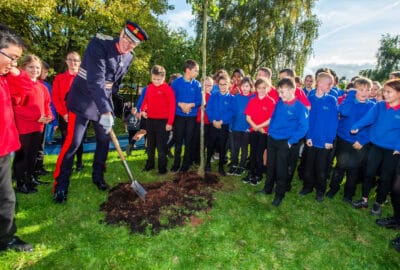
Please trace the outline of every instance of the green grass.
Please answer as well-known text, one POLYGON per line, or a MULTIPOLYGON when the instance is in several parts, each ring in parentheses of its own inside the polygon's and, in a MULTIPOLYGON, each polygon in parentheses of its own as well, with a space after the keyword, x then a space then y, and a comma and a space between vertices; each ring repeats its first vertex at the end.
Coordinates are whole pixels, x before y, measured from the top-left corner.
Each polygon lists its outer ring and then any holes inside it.
MULTIPOLYGON (((51 199, 51 186, 40 187, 38 193, 29 195, 17 194, 17 216, 18 234, 23 239, 33 244, 35 249, 34 253, 19 253, 12 251, 0 253, 0 269, 398 269, 400 262, 400 255, 389 246, 390 240, 396 236, 396 231, 378 227, 374 224, 375 218, 364 210, 355 210, 341 201, 342 192, 332 200, 328 199, 321 203, 315 202, 315 194, 304 197, 297 195, 302 186, 299 180, 294 180, 292 191, 287 194, 279 208, 271 206, 272 196, 258 195, 254 192, 260 188, 242 184, 239 177, 223 177, 224 188, 215 194, 214 206, 211 210, 198 214, 205 222, 197 227, 185 226, 163 231, 156 235, 131 234, 126 226, 110 226, 101 222, 104 216, 99 210, 100 204, 106 200, 106 193, 97 190, 91 182, 91 162, 94 154, 84 154, 85 169, 80 173, 74 173, 71 179, 68 201, 66 205, 55 205, 51 199)), ((146 157, 143 151, 134 151, 128 162, 135 176, 143 183, 157 180, 157 171, 141 173, 146 157)), ((106 181, 112 185, 129 180, 115 151, 109 153, 106 181)), ((54 169, 57 156, 46 156, 45 162, 49 169, 54 169)), ((384 216, 391 214, 391 207, 389 203, 384 208, 384 216)), ((52 176, 46 176, 43 180, 50 180, 52 176)))

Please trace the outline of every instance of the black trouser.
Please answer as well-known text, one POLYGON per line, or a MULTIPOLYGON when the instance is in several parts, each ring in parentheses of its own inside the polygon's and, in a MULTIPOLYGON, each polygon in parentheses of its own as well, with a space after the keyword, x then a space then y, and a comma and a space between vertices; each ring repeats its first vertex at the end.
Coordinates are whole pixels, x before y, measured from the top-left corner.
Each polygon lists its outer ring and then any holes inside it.
POLYGON ((239 151, 241 151, 241 155, 239 167, 240 167, 244 168, 248 157, 248 152, 249 138, 250 136, 248 132, 236 131, 232 131, 231 134, 232 138, 231 153, 231 163, 233 166, 237 166, 238 164, 239 151))
POLYGON ((190 117, 186 117, 177 115, 175 116, 174 129, 175 143, 174 162, 173 167, 178 168, 181 164, 181 155, 183 142, 185 144, 184 157, 183 155, 182 169, 187 170, 191 166, 192 160, 194 141, 193 142, 195 132, 196 120, 196 116, 190 117))
POLYGON ((31 182, 30 176, 32 176, 35 170, 35 167, 37 155, 40 148, 42 137, 42 132, 34 132, 26 134, 20 134, 19 137, 21 144, 21 148, 15 152, 15 157, 13 163, 13 167, 15 179, 17 180, 17 184, 20 185, 24 183, 27 184, 31 182))
POLYGON ((268 155, 267 163, 267 178, 264 189, 265 191, 272 192, 273 187, 276 182, 276 196, 282 198, 287 190, 288 184, 288 178, 289 156, 290 150, 288 144, 288 140, 276 140, 269 136, 268 135, 267 146, 267 157, 268 155))
POLYGON ((391 199, 393 208, 394 216, 397 220, 399 223, 400 221, 400 160, 399 160, 396 171, 396 175, 394 181, 391 194, 391 199))
MULTIPOLYGON (((61 133, 61 146, 63 145, 67 136, 67 130, 68 124, 60 114, 58 118, 59 122, 59 129, 61 133)), ((82 142, 79 146, 76 152, 76 163, 79 164, 77 165, 82 164, 83 146, 83 141, 85 140, 82 140, 82 142)), ((85 132, 84 139, 86 136, 86 130, 85 132)))
MULTIPOLYGON (((38 151, 37 157, 36 158, 36 162, 34 171, 36 172, 40 171, 44 169, 44 156, 45 138, 45 132, 46 131, 42 132, 42 137, 40 147, 38 151)), ((46 130, 46 127, 45 128, 46 130)))
POLYGON ((10 242, 12 238, 16 232, 17 228, 14 221, 15 206, 16 200, 15 194, 12 185, 10 155, 0 157, 0 245, 4 245, 10 242))
POLYGON ((210 125, 209 136, 207 146, 207 162, 206 160, 207 165, 209 165, 211 160, 211 158, 214 152, 217 148, 220 149, 219 168, 223 167, 226 155, 226 147, 228 139, 229 133, 229 126, 228 124, 224 124, 220 129, 215 128, 213 125, 210 125))
MULTIPOLYGON (((200 127, 201 127, 200 123, 196 123, 195 134, 194 140, 193 155, 193 161, 196 163, 200 163, 200 127)), ((206 150, 208 141, 210 126, 210 124, 204 124, 204 150, 206 150)))
POLYGON ((158 155, 158 168, 159 172, 164 173, 166 172, 167 162, 167 153, 168 149, 167 147, 168 133, 166 130, 167 119, 155 119, 147 118, 147 152, 148 158, 146 164, 146 168, 150 169, 154 168, 155 164, 155 150, 157 147, 158 155))
POLYGON ((250 135, 250 162, 249 167, 250 175, 255 176, 259 176, 261 177, 263 173, 263 155, 265 148, 266 150, 267 142, 267 135, 263 133, 257 132, 251 132, 250 135))
POLYGON ((396 167, 399 160, 400 155, 393 155, 393 150, 383 148, 373 144, 372 145, 368 154, 366 174, 362 184, 362 196, 368 199, 370 191, 372 187, 374 178, 380 166, 381 166, 380 181, 378 185, 376 202, 380 204, 384 203, 388 194, 391 190, 394 176, 396 171, 396 167))
POLYGON ((352 144, 344 140, 337 136, 336 145, 336 165, 334 169, 330 184, 331 191, 335 193, 339 191, 341 183, 346 172, 346 183, 344 189, 344 197, 351 200, 355 193, 358 180, 359 171, 360 171, 363 161, 367 156, 369 148, 369 144, 364 145, 360 150, 354 149, 352 144))
POLYGON ((327 172, 327 168, 329 165, 329 160, 331 149, 319 148, 313 146, 311 147, 305 145, 305 150, 306 154, 304 168, 304 189, 311 190, 315 187, 317 194, 321 195, 325 193, 326 189, 326 185, 327 179, 326 180, 327 172))

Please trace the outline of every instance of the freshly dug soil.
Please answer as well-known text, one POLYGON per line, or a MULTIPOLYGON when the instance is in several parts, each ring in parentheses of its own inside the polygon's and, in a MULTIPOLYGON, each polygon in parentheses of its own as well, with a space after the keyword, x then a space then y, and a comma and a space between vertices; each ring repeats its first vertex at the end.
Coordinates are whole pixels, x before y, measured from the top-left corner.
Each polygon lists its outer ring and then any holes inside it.
POLYGON ((194 213, 211 207, 213 199, 212 195, 214 191, 220 189, 222 185, 215 174, 206 173, 204 180, 198 176, 196 172, 185 173, 177 174, 173 180, 142 184, 147 192, 145 202, 142 201, 131 187, 131 183, 120 183, 109 191, 107 201, 100 206, 100 210, 106 213, 104 221, 108 224, 128 224, 132 232, 145 233, 156 233, 163 229, 171 228, 176 226, 185 224, 186 221, 191 222, 194 213))

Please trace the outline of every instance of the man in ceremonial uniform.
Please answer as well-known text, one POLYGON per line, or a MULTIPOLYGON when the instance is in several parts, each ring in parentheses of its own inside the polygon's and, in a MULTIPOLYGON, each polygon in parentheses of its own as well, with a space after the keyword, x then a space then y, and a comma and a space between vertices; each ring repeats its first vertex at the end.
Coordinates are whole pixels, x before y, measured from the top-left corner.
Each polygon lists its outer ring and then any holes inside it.
POLYGON ((66 140, 62 147, 60 154, 58 158, 54 175, 54 199, 55 203, 65 203, 67 196, 70 176, 72 172, 73 160, 74 155, 82 140, 89 121, 91 120, 96 134, 96 149, 93 163, 92 180, 95 185, 101 190, 107 190, 108 186, 104 179, 105 164, 109 148, 110 139, 109 134, 114 123, 113 108, 111 98, 113 92, 117 93, 121 82, 124 76, 127 72, 133 60, 133 51, 140 42, 147 40, 147 34, 136 24, 130 21, 127 21, 118 38, 113 38, 99 34, 91 40, 84 54, 80 68, 77 76, 74 80, 67 98, 68 118, 68 132, 66 140))

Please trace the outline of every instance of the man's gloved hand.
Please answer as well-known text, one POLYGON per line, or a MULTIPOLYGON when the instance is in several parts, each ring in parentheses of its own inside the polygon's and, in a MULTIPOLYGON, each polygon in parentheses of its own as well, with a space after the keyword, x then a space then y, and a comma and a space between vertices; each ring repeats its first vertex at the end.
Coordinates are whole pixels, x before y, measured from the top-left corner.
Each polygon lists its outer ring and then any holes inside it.
POLYGON ((106 134, 109 134, 113 125, 114 125, 114 119, 112 114, 110 113, 105 113, 107 114, 102 114, 100 117, 99 123, 105 130, 106 134))

